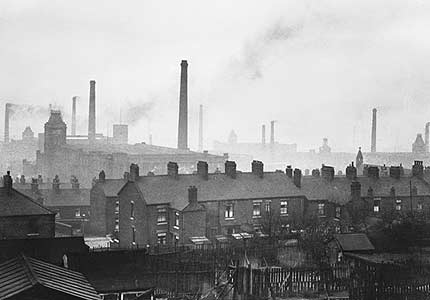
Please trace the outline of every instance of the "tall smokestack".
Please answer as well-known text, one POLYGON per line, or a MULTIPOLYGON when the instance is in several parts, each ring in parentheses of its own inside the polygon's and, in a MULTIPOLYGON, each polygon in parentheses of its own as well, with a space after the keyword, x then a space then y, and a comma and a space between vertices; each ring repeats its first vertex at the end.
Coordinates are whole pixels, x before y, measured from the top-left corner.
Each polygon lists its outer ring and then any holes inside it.
POLYGON ((272 144, 272 146, 275 142, 274 127, 275 122, 273 119, 271 122, 271 129, 270 144, 272 144))
POLYGON ((90 83, 89 105, 89 109, 88 130, 88 136, 89 142, 95 142, 96 130, 96 122, 95 101, 95 86, 96 82, 93 80, 91 80, 90 83))
POLYGON ((9 143, 9 124, 10 112, 10 108, 11 104, 10 103, 6 103, 5 108, 5 119, 4 136, 4 143, 9 143))
POLYGON ((200 105, 199 114, 199 134, 198 147, 198 151, 203 151, 203 105, 200 105))
POLYGON ((371 141, 371 152, 376 152, 376 135, 377 117, 377 111, 375 107, 372 111, 372 124, 371 141))
POLYGON ((262 144, 265 145, 266 141, 266 129, 264 123, 262 126, 262 144))
POLYGON ((76 102, 77 98, 75 95, 72 99, 72 120, 71 135, 75 136, 76 134, 76 102))
POLYGON ((425 128, 425 138, 426 152, 429 152, 429 138, 430 122, 427 122, 425 128))
POLYGON ((180 91, 179 115, 178 130, 178 149, 188 149, 188 110, 187 105, 188 107, 187 90, 187 70, 188 64, 186 60, 182 60, 181 65, 180 91))

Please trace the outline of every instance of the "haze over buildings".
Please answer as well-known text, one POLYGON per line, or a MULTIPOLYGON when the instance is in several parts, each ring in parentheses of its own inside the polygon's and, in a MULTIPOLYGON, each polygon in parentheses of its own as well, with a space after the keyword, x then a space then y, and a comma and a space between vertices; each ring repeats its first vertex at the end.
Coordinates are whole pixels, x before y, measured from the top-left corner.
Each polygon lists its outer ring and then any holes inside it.
MULTIPOLYGON (((179 79, 177 75, 177 61, 185 57, 190 65, 188 82, 189 100, 189 148, 198 148, 198 119, 199 103, 205 106, 204 144, 211 145, 213 140, 223 140, 232 128, 243 141, 260 141, 260 125, 269 120, 278 120, 276 138, 283 144, 297 143, 299 150, 316 149, 323 137, 327 137, 333 150, 355 152, 358 146, 369 152, 371 108, 378 109, 378 151, 408 151, 418 132, 422 132, 430 111, 429 96, 429 42, 419 37, 426 35, 425 28, 429 27, 430 4, 420 1, 409 1, 407 6, 401 1, 358 1, 350 4, 340 1, 274 1, 269 5, 247 1, 204 3, 197 1, 170 3, 168 11, 158 1, 132 2, 125 7, 113 1, 93 2, 76 1, 69 3, 50 1, 1 1, 0 61, 3 71, 0 76, 1 111, 6 102, 21 104, 36 103, 45 108, 51 103, 63 111, 65 120, 71 125, 71 97, 78 96, 85 100, 88 95, 87 81, 97 78, 97 128, 104 133, 115 123, 119 123, 121 109, 123 119, 135 117, 129 129, 130 143, 147 141, 150 133, 155 144, 177 147, 177 106, 179 79), (407 128, 398 120, 409 119, 407 128), (356 142, 352 143, 354 126, 356 130, 356 142)), ((11 138, 19 137, 25 126, 30 125, 34 132, 41 132, 48 115, 31 119, 12 119, 11 123, 16 125, 10 133, 11 138)), ((77 134, 86 133, 88 124, 86 108, 77 108, 77 134)))

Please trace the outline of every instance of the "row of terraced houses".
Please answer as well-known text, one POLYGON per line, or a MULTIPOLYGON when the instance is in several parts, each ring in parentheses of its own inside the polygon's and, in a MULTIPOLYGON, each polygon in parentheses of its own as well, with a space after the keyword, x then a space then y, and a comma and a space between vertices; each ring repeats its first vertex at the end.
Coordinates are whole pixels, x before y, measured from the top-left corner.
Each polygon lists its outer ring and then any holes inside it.
POLYGON ((103 170, 91 191, 91 233, 100 237, 109 234, 117 238, 121 247, 187 244, 204 241, 220 241, 229 236, 241 237, 249 234, 260 235, 276 233, 284 229, 300 228, 306 220, 313 218, 334 220, 339 225, 339 229, 353 221, 358 222, 369 216, 377 217, 394 216, 410 212, 423 213, 430 212, 430 185, 426 179, 427 174, 421 161, 415 162, 410 173, 406 175, 401 165, 388 168, 388 172, 380 173, 380 168, 373 166, 367 168, 364 176, 357 176, 357 170, 353 163, 346 168, 345 175, 335 175, 334 168, 327 166, 314 170, 311 176, 302 176, 301 169, 294 169, 289 166, 283 171, 265 172, 263 163, 259 161, 252 161, 252 172, 241 172, 236 169, 236 162, 226 160, 224 172, 208 173, 207 162, 199 161, 196 174, 178 174, 178 164, 170 162, 167 167, 167 175, 140 175, 138 165, 132 164, 122 179, 106 179, 103 170))

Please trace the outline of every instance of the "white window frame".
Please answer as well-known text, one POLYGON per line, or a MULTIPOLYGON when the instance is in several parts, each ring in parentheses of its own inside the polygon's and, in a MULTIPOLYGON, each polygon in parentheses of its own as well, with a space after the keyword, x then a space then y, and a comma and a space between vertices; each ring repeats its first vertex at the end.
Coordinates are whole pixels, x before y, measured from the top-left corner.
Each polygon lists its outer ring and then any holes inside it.
POLYGON ((224 216, 226 220, 230 220, 234 219, 234 203, 226 203, 224 212, 224 216))
POLYGON ((162 245, 166 245, 167 243, 167 233, 165 232, 161 232, 157 233, 157 244, 162 245), (162 243, 160 243, 160 239, 161 237, 164 242, 162 243))
POLYGON ((252 204, 252 217, 255 218, 260 218, 261 216, 261 207, 262 201, 260 200, 254 200, 252 204))
POLYGON ((320 202, 319 204, 318 202, 318 216, 322 217, 326 215, 325 208, 325 203, 320 202))
POLYGON ((167 212, 168 212, 166 207, 161 207, 157 208, 157 225, 166 225, 167 223, 167 212))
POLYGON ((287 216, 289 213, 289 201, 287 200, 281 200, 280 203, 280 215, 285 216, 287 216))

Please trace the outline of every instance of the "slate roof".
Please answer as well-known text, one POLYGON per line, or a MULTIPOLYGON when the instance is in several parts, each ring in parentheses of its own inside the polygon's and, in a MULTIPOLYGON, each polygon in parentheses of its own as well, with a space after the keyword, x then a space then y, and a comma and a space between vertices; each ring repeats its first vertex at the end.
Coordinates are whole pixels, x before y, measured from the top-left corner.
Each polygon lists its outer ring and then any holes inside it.
POLYGON ((176 179, 167 175, 149 176, 143 176, 138 179, 136 183, 144 198, 148 204, 170 203, 175 208, 181 210, 188 205, 188 190, 189 186, 196 186, 198 191, 198 201, 234 200, 243 199, 253 199, 276 197, 285 197, 300 196, 304 193, 295 186, 291 179, 285 173, 275 172, 265 172, 263 178, 260 178, 256 175, 252 173, 244 173, 238 172, 235 180, 225 174, 208 174, 208 180, 205 180, 196 174, 180 174, 176 179))
POLYGON ((6 299, 19 294, 39 284, 45 287, 77 298, 89 300, 100 300, 101 298, 87 280, 81 273, 73 271, 22 255, 0 264, 0 299, 6 299))
MULTIPOLYGON (((335 176, 333 180, 329 181, 320 177, 307 176, 302 178, 301 192, 310 200, 322 200, 326 199, 334 203, 345 204, 351 200, 351 182, 353 182, 344 176, 335 176)), ((359 176, 356 180, 361 183, 361 193, 362 197, 366 197, 369 187, 373 188, 373 193, 375 197, 389 196, 392 187, 395 188, 396 195, 401 196, 410 196, 410 180, 412 186, 417 188, 418 195, 430 195, 430 187, 427 182, 417 177, 404 176, 397 179, 390 177, 381 177, 376 179, 363 176, 359 176)))
POLYGON ((334 235, 334 239, 335 239, 342 250, 347 252, 358 251, 371 251, 376 249, 374 247, 368 238, 366 234, 360 233, 349 233, 347 234, 336 234, 334 235))
POLYGON ((32 215, 44 215, 55 214, 47 208, 39 204, 32 198, 12 188, 8 195, 6 188, 2 187, 0 189, 0 217, 9 216, 32 215))
POLYGON ((127 180, 123 179, 105 179, 105 181, 104 182, 98 181, 97 186, 103 189, 104 192, 106 197, 117 197, 118 193, 127 182, 127 180))

